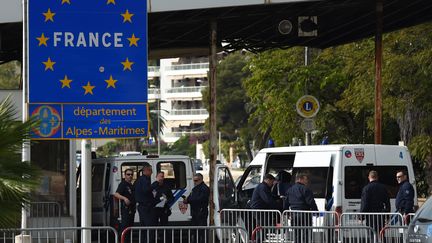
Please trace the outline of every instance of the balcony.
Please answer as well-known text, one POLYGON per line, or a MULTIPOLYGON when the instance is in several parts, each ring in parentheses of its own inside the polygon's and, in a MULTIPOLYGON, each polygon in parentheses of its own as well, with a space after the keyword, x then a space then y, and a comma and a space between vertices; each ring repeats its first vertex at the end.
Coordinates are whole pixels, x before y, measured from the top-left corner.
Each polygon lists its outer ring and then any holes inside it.
POLYGON ((208 70, 209 68, 209 63, 194 63, 190 64, 187 64, 173 65, 165 67, 165 70, 168 71, 183 70, 200 69, 204 69, 208 70))
POLYGON ((205 109, 175 109, 170 111, 169 115, 181 116, 186 115, 209 115, 208 111, 205 109))
POLYGON ((148 76, 149 78, 154 77, 159 77, 160 75, 160 67, 158 66, 148 66, 148 76))
POLYGON ((172 137, 179 138, 183 136, 190 135, 198 135, 206 133, 206 131, 183 131, 181 132, 172 132, 164 134, 164 137, 172 137))
POLYGON ((176 87, 168 89, 167 89, 164 97, 167 99, 171 99, 173 100, 177 99, 186 100, 200 100, 202 99, 202 95, 201 91, 206 88, 208 87, 206 86, 188 86, 186 87, 176 87))
POLYGON ((164 71, 168 76, 181 77, 189 77, 202 78, 207 76, 207 73, 209 69, 209 63, 194 63, 192 64, 182 64, 176 65, 166 66, 164 71))
POLYGON ((160 89, 158 88, 148 88, 148 100, 154 100, 160 98, 160 89))
POLYGON ((167 88, 167 93, 190 93, 197 92, 201 93, 201 91, 205 88, 207 88, 207 86, 193 86, 189 87, 176 87, 168 89, 167 88))

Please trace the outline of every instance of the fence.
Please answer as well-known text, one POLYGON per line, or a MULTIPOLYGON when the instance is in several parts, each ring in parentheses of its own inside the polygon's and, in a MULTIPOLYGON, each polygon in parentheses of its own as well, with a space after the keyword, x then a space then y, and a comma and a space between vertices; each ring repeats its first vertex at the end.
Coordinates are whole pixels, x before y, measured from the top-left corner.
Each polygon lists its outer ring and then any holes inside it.
POLYGON ((121 239, 121 243, 137 242, 144 243, 151 243, 155 242, 162 243, 206 243, 210 242, 229 243, 248 243, 249 239, 248 234, 244 228, 236 226, 230 227, 224 226, 220 227, 212 226, 203 226, 183 227, 177 226, 179 227, 131 227, 127 228, 122 232, 121 239))
POLYGON ((31 228, 39 228, 56 227, 61 226, 61 211, 62 209, 60 203, 56 202, 30 202, 29 205, 29 210, 28 223, 31 228))
POLYGON ((282 214, 282 220, 283 226, 335 226, 338 221, 338 214, 333 211, 312 211, 290 210, 285 210, 282 214))
POLYGON ((312 227, 296 226, 285 226, 281 227, 259 226, 253 232, 251 238, 251 242, 258 243, 264 242, 281 243, 289 242, 302 243, 320 243, 324 242, 329 243, 343 242, 350 243, 376 243, 378 239, 375 231, 371 227, 363 226, 316 226, 312 227))
POLYGON ((221 220, 221 226, 238 226, 243 227, 251 234, 254 229, 258 226, 273 226, 280 225, 282 220, 280 211, 276 210, 266 210, 244 209, 223 209, 220 214, 221 220))
POLYGON ((407 236, 408 226, 385 226, 380 232, 380 238, 381 242, 382 242, 389 243, 387 242, 396 243, 405 243, 406 241, 407 236))
POLYGON ((30 242, 45 243, 53 242, 60 243, 87 243, 91 242, 96 243, 117 243, 119 238, 116 230, 111 227, 58 227, 56 228, 41 228, 19 229, 0 229, 0 243, 32 243, 30 242))

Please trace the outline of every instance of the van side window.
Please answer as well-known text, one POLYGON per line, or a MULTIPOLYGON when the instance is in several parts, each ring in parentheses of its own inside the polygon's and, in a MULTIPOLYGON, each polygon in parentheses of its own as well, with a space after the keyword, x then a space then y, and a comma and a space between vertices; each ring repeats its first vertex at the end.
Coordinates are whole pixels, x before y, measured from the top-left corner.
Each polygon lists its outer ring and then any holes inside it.
POLYGON ((186 167, 184 162, 178 161, 175 161, 171 162, 161 162, 157 163, 157 171, 163 171, 165 175, 165 178, 164 182, 171 190, 182 189, 186 188, 186 167))
POLYGON ((261 174, 262 167, 253 167, 249 172, 243 183, 242 187, 242 191, 253 189, 260 183, 261 183, 261 174))
POLYGON ((270 154, 267 160, 267 164, 266 168, 267 168, 266 174, 269 173, 273 175, 274 176, 276 176, 278 172, 284 170, 288 172, 290 172, 292 169, 294 162, 295 154, 270 154))
POLYGON ((133 171, 133 175, 132 184, 134 183, 141 174, 142 170, 142 165, 138 165, 135 163, 130 164, 124 163, 121 166, 121 178, 124 179, 124 174, 127 169, 131 169, 133 171))
POLYGON ((295 180, 295 175, 298 173, 303 173, 309 176, 309 184, 308 186, 312 191, 314 195, 314 198, 331 198, 332 188, 333 171, 333 167, 307 167, 299 168, 295 167, 293 172, 292 181, 293 183, 295 180))
POLYGON ((219 200, 220 206, 221 208, 225 208, 233 205, 235 198, 235 187, 232 180, 231 176, 227 168, 220 168, 219 175, 217 181, 219 196, 219 200))
POLYGON ((376 170, 378 173, 379 181, 384 184, 389 194, 390 198, 395 198, 397 194, 399 187, 397 182, 395 176, 398 170, 403 170, 407 171, 407 166, 375 166, 371 167, 361 166, 346 166, 344 172, 344 179, 345 199, 360 199, 362 190, 364 186, 368 183, 368 174, 370 170, 376 170))

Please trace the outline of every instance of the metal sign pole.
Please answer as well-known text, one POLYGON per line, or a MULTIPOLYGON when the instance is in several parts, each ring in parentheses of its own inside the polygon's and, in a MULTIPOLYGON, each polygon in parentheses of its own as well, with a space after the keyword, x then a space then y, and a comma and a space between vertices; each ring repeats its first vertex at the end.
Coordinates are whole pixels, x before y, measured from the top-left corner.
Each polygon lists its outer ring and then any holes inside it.
MULTIPOLYGON (((91 162, 91 139, 83 139, 81 142, 81 227, 90 227, 92 219, 91 211, 92 207, 92 196, 91 191, 92 185, 92 178, 91 171, 92 167, 91 162)), ((91 232, 88 230, 83 230, 82 238, 82 242, 91 242, 91 232)))
MULTIPOLYGON (((22 121, 25 122, 28 120, 28 101, 27 96, 28 88, 27 83, 28 85, 28 76, 27 65, 28 57, 27 53, 28 49, 27 36, 28 31, 27 26, 28 21, 27 14, 27 0, 22 0, 23 12, 23 50, 22 73, 22 86, 23 90, 22 95, 22 121)), ((22 150, 22 162, 30 161, 30 140, 26 141, 23 141, 22 150)), ((26 207, 22 207, 21 228, 27 228, 27 211, 26 207)))

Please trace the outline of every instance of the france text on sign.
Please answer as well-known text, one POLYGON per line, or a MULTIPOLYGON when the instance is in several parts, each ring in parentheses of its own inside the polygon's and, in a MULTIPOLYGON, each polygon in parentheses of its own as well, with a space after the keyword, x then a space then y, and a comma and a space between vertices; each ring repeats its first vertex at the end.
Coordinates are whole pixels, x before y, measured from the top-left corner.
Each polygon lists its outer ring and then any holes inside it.
POLYGON ((29 30, 28 34, 29 48, 29 103, 60 103, 103 102, 108 103, 125 102, 147 102, 147 23, 146 0, 105 0, 99 1, 89 0, 49 0, 39 1, 28 1, 29 9, 29 30))
POLYGON ((32 104, 29 108, 30 115, 38 119, 41 122, 33 130, 33 137, 39 139, 65 139, 88 138, 136 137, 145 137, 148 131, 147 110, 147 104, 95 104, 91 105, 79 104, 32 104))

